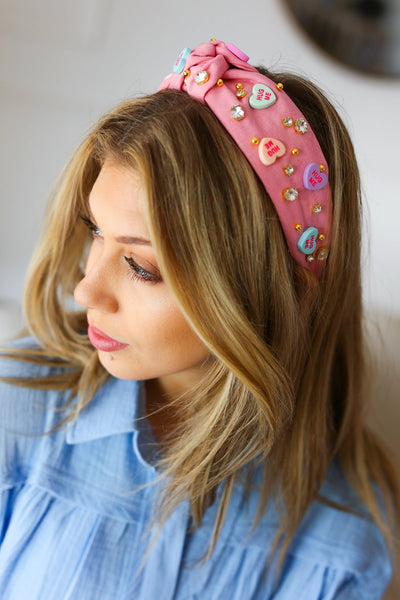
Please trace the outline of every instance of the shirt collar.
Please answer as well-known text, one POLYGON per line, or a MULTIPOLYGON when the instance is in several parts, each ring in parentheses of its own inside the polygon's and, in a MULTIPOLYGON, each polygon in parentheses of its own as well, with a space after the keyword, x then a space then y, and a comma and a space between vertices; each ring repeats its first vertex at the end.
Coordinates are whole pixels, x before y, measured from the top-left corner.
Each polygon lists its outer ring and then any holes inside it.
POLYGON ((129 381, 110 377, 92 398, 89 403, 79 415, 76 421, 67 429, 67 443, 76 444, 106 437, 111 435, 145 430, 150 428, 145 411, 145 392, 143 382, 129 381))

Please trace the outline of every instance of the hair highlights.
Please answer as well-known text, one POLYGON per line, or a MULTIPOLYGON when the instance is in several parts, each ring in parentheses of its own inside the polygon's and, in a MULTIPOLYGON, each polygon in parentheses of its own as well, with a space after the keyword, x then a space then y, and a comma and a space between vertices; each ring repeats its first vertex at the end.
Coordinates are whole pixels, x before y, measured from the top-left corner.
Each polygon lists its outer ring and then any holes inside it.
POLYGON ((184 497, 189 497, 197 526, 220 484, 225 481, 210 551, 218 536, 234 484, 238 486, 241 469, 266 459, 260 494, 259 517, 271 498, 280 498, 282 524, 278 535, 283 555, 310 503, 316 498, 330 461, 337 456, 345 473, 384 532, 388 535, 370 479, 374 479, 381 489, 390 518, 399 498, 394 466, 378 438, 363 425, 364 369, 360 268, 360 192, 358 172, 351 141, 336 111, 314 85, 294 75, 267 75, 280 83, 309 120, 328 162, 333 205, 333 223, 330 256, 320 280, 291 258, 274 208, 264 188, 238 147, 208 108, 182 92, 166 91, 123 103, 100 120, 69 163, 57 187, 27 284, 25 308, 30 330, 43 346, 37 361, 50 356, 73 368, 59 380, 18 382, 27 386, 69 388, 78 401, 67 420, 76 417, 107 377, 83 332, 83 314, 68 312, 65 302, 82 276, 82 265, 86 244, 86 230, 79 217, 106 156, 141 174, 147 191, 149 227, 164 278, 194 330, 210 348, 212 356, 205 381, 184 398, 177 399, 170 408, 180 415, 179 427, 165 444, 161 466, 171 481, 160 505, 161 523, 184 497))

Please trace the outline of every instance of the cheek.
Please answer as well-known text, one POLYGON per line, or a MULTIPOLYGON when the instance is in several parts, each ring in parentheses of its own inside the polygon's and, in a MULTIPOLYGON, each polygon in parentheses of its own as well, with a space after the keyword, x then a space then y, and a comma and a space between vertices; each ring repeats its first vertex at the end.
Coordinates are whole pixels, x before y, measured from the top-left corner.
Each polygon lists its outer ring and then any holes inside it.
POLYGON ((169 345, 172 350, 183 358, 187 357, 189 361, 196 360, 194 361, 202 360, 208 355, 209 351, 204 344, 186 321, 179 309, 175 307, 169 312, 169 316, 164 320, 164 334, 165 344, 169 345))
POLYGON ((150 321, 151 337, 158 346, 158 350, 165 350, 170 354, 171 358, 174 356, 183 359, 187 357, 190 362, 194 359, 199 361, 204 360, 209 353, 208 349, 203 343, 187 322, 180 310, 171 298, 165 297, 156 302, 147 305, 154 317, 150 321))

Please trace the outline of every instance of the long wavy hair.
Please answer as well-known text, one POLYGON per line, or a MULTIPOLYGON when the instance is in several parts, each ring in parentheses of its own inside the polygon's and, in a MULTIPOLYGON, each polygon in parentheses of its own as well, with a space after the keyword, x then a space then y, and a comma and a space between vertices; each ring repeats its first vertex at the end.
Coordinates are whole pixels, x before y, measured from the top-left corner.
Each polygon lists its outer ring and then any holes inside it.
POLYGON ((56 187, 26 286, 25 311, 29 330, 40 343, 41 351, 15 351, 19 359, 72 367, 60 375, 33 380, 18 380, 18 385, 69 390, 69 412, 63 422, 76 418, 108 376, 85 334, 85 314, 68 310, 68 300, 83 274, 88 234, 78 215, 86 211, 87 199, 106 157, 140 174, 148 196, 147 214, 150 231, 162 275, 191 326, 208 347, 214 359, 209 363, 206 379, 182 398, 175 399, 170 407, 180 418, 163 447, 160 469, 169 482, 159 506, 159 523, 163 523, 182 498, 189 498, 195 523, 198 527, 220 484, 224 487, 209 548, 210 556, 221 529, 234 484, 251 486, 251 467, 264 465, 256 524, 272 499, 279 499, 281 523, 275 542, 285 552, 309 505, 317 498, 329 464, 335 458, 388 540, 399 502, 396 467, 385 445, 363 423, 366 375, 363 337, 360 264, 360 181, 351 140, 335 108, 313 84, 295 75, 261 71, 282 84, 314 129, 328 163, 333 200, 333 235, 330 254, 319 281, 291 258, 271 199, 242 153, 208 107, 179 91, 165 91, 122 103, 98 121, 69 162, 56 187), (379 486, 387 511, 382 515, 372 481, 379 486), (245 470, 249 479, 239 478, 245 470))

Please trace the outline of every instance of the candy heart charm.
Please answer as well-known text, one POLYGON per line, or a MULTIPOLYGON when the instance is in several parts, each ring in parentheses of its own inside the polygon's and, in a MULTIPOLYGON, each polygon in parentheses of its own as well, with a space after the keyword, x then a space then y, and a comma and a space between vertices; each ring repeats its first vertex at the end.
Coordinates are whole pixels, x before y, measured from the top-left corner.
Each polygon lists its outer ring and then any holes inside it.
POLYGON ((173 72, 179 74, 183 71, 186 61, 189 56, 191 52, 191 48, 185 47, 179 55, 176 60, 173 68, 173 72))
POLYGON ((318 230, 314 227, 309 227, 301 236, 297 243, 298 249, 302 252, 307 255, 311 254, 315 251, 316 247, 317 240, 318 234, 318 230))
POLYGON ((263 84, 255 84, 252 90, 252 94, 249 100, 250 106, 255 109, 264 109, 269 107, 276 102, 276 96, 272 90, 267 86, 263 84))
POLYGON ((305 188, 313 190, 318 190, 326 186, 328 182, 328 178, 326 174, 321 171, 321 166, 314 162, 308 164, 305 168, 303 175, 303 183, 305 188))
POLYGON ((280 141, 276 139, 270 137, 268 138, 263 138, 259 145, 259 156, 260 160, 263 164, 267 166, 271 165, 275 162, 277 158, 283 156, 286 151, 285 145, 280 141))

